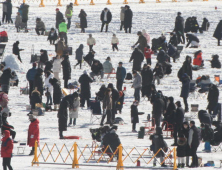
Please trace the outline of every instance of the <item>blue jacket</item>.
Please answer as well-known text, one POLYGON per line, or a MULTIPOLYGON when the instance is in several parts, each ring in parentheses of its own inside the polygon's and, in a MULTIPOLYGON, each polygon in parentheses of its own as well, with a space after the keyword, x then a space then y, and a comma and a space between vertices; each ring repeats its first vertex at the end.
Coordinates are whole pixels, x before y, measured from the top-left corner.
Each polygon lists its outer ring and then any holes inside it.
POLYGON ((126 76, 126 69, 123 67, 118 67, 117 70, 116 75, 116 79, 118 79, 121 80, 119 79, 124 80, 126 76))
POLYGON ((30 81, 30 80, 34 81, 36 73, 37 73, 37 71, 36 67, 32 67, 34 68, 29 69, 26 75, 27 80, 30 81))

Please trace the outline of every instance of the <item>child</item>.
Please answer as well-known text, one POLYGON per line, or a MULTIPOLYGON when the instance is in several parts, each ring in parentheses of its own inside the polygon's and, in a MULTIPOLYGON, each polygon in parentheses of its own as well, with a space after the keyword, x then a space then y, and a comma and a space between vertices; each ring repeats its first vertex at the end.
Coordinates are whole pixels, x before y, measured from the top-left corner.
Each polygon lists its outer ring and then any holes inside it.
POLYGON ((136 123, 139 123, 138 110, 138 108, 137 107, 139 103, 136 99, 136 102, 135 100, 131 106, 131 118, 132 128, 132 132, 137 132, 136 129, 136 123))
POLYGON ((19 12, 17 12, 17 14, 15 22, 15 26, 17 30, 17 32, 21 32, 20 31, 22 24, 22 18, 19 12))
POLYGON ((212 128, 207 124, 203 124, 202 122, 201 127, 201 137, 202 139, 205 143, 205 147, 203 151, 207 152, 211 152, 211 147, 210 143, 212 139, 213 141, 214 132, 212 128))
POLYGON ((11 170, 12 170, 11 164, 11 160, 13 148, 13 142, 11 138, 10 137, 10 131, 6 130, 3 133, 2 143, 1 148, 1 156, 3 159, 2 163, 3 162, 2 166, 3 164, 3 169, 6 170, 8 166, 8 169, 11 170))
POLYGON ((119 41, 117 37, 116 38, 116 34, 113 34, 112 40, 111 43, 113 51, 115 51, 115 48, 118 52, 118 47, 117 46, 119 43, 119 41))
POLYGON ((177 150, 178 164, 178 168, 184 168, 185 164, 186 148, 187 144, 187 140, 183 134, 182 134, 178 136, 180 137, 179 138, 177 142, 177 150))
POLYGON ((116 107, 120 114, 122 113, 123 104, 124 100, 124 97, 125 95, 123 91, 119 91, 119 98, 117 102, 117 106, 116 107))
POLYGON ((48 39, 46 39, 50 41, 50 45, 54 44, 52 45, 54 45, 56 40, 59 38, 58 37, 57 33, 54 28, 51 28, 51 31, 49 32, 48 39))
POLYGON ((74 98, 73 108, 70 109, 69 118, 70 116, 70 122, 68 126, 71 126, 72 124, 72 118, 74 118, 73 123, 74 127, 76 124, 76 118, 78 118, 78 112, 80 101, 79 96, 77 92, 73 92, 75 93, 73 94, 74 98))
POLYGON ((147 62, 148 63, 146 64, 151 66, 151 55, 155 53, 151 50, 149 45, 146 45, 148 46, 144 48, 144 54, 147 62))

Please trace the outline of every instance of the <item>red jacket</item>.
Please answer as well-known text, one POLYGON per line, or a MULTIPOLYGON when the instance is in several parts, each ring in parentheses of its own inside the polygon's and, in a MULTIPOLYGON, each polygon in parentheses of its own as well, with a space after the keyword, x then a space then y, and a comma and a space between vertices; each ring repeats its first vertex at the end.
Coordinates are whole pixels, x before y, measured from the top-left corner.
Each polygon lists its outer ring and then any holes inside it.
POLYGON ((199 53, 196 58, 193 59, 193 65, 201 66, 202 62, 202 53, 199 53))
POLYGON ((144 54, 146 59, 149 58, 151 58, 151 54, 155 54, 154 53, 150 48, 149 50, 146 46, 144 49, 144 54))
POLYGON ((39 121, 40 120, 36 119, 34 121, 30 123, 28 131, 28 142, 27 142, 30 147, 34 147, 35 145, 35 143, 36 139, 39 145, 39 121))
POLYGON ((2 140, 1 151, 1 157, 5 158, 9 158, 12 157, 13 146, 13 142, 11 138, 10 137, 10 131, 8 130, 6 130, 4 131, 5 135, 2 140))

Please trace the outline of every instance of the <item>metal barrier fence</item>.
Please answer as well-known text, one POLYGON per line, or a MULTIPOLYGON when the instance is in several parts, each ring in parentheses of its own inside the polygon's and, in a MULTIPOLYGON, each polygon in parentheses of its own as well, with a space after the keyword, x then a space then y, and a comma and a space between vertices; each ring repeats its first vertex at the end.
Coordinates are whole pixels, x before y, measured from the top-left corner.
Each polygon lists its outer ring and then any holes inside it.
MULTIPOLYGON (((44 2, 44 0, 27 0, 22 0, 23 3, 28 2, 36 2, 34 1, 38 2, 40 1, 40 3, 39 7, 45 7, 44 2)), ((73 4, 74 6, 78 6, 79 5, 78 0, 75 0, 73 4)), ((94 0, 90 0, 89 6, 90 5, 95 5, 94 0)), ((63 0, 59 0, 58 1, 57 6, 62 6, 62 5, 61 1, 63 0)), ((107 5, 112 5, 111 0, 107 0, 107 4, 106 2, 107 5)), ((145 0, 139 0, 139 3, 145 3, 145 0)), ((21 0, 11 0, 14 2, 18 2, 18 4, 21 0)), ((124 0, 123 4, 128 4, 128 1, 126 0, 124 0)), ((54 1, 54 2, 58 0, 56 0, 45 0, 46 2, 48 1, 52 2, 50 1, 54 1)), ((161 3, 161 0, 156 0, 156 3, 161 3)), ((172 0, 172 2, 177 2, 177 0, 172 0)), ((188 0, 188 2, 193 2, 193 0, 188 0)), ((205 1, 209 1, 207 0, 202 0, 205 1)))
POLYGON ((130 168, 135 167, 138 162, 142 161, 147 165, 140 168, 152 168, 147 166, 153 160, 156 158, 159 152, 164 152, 164 160, 161 162, 156 161, 159 165, 166 164, 171 166, 167 166, 174 170, 177 169, 176 160, 176 149, 175 147, 171 149, 169 147, 166 152, 161 149, 158 150, 155 154, 148 148, 143 149, 142 147, 135 147, 131 149, 125 148, 120 144, 114 152, 109 146, 103 149, 99 148, 99 145, 95 142, 93 142, 92 146, 87 145, 81 149, 75 142, 69 150, 65 143, 62 146, 60 150, 57 145, 58 144, 53 144, 51 150, 46 142, 41 149, 38 144, 36 140, 35 147, 34 157, 31 165, 47 164, 64 165, 69 165, 73 168, 79 168, 79 166, 93 166, 104 167, 104 165, 97 163, 105 163, 105 167, 116 167, 117 170, 122 170, 125 168, 130 168), (112 165, 108 164, 112 161, 112 165), (128 166, 124 166, 125 162, 128 166), (37 153, 39 149, 39 154, 37 153), (128 159, 128 162, 125 161, 128 159))

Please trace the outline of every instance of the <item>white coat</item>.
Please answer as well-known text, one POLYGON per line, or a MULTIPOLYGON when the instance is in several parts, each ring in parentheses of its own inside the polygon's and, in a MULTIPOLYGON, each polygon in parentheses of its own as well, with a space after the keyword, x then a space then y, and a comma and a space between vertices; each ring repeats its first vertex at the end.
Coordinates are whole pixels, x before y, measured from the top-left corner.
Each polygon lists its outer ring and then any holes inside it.
POLYGON ((72 118, 78 118, 78 112, 80 101, 80 100, 78 97, 75 101, 74 99, 73 109, 69 111, 69 117, 72 118))
POLYGON ((44 81, 45 86, 44 86, 46 90, 48 88, 49 93, 52 95, 53 93, 53 86, 49 83, 49 79, 54 77, 54 75, 52 73, 48 76, 50 77, 45 78, 45 83, 44 81))
POLYGON ((111 43, 114 44, 118 44, 119 42, 118 38, 113 36, 112 39, 111 43))
POLYGON ((87 41, 87 45, 95 45, 96 43, 95 39, 92 37, 90 38, 88 38, 87 41))
POLYGON ((55 59, 53 63, 53 72, 57 72, 60 73, 61 71, 61 65, 62 59, 55 59))

